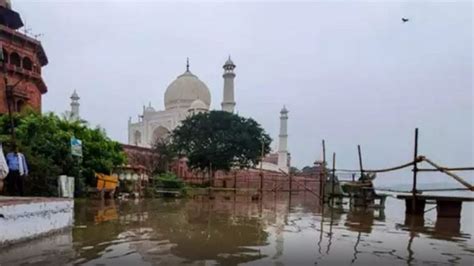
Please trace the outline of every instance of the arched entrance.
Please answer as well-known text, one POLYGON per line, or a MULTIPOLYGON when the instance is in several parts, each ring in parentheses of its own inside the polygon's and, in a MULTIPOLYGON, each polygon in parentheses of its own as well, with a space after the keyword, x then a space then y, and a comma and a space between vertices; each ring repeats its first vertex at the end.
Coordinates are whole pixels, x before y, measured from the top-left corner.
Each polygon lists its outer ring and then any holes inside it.
POLYGON ((158 139, 163 139, 169 136, 170 132, 168 129, 162 126, 159 126, 153 130, 152 138, 151 140, 151 144, 154 145, 158 139))
POLYGON ((134 136, 134 140, 133 140, 135 145, 137 145, 141 144, 141 140, 142 136, 141 137, 141 132, 137 130, 136 132, 135 130, 134 136))

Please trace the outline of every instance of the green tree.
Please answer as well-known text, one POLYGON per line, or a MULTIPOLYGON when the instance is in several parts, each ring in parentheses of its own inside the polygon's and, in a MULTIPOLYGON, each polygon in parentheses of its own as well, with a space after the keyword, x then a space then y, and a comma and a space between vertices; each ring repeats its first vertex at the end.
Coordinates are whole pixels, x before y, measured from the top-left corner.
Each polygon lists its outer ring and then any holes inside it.
POLYGON ((158 138, 153 146, 153 150, 156 155, 155 173, 160 174, 167 173, 170 169, 170 164, 176 159, 177 155, 175 150, 171 141, 171 137, 168 136, 163 138, 158 138))
POLYGON ((172 138, 174 147, 179 155, 189 158, 188 164, 192 169, 209 170, 212 164, 212 170, 221 170, 228 171, 233 168, 247 168, 254 166, 260 162, 262 153, 262 145, 264 154, 270 153, 270 145, 272 140, 269 136, 255 120, 238 116, 238 115, 222 111, 213 111, 206 113, 200 113, 189 117, 183 121, 181 125, 172 132, 172 138))
MULTIPOLYGON (((64 120, 51 113, 43 115, 33 112, 26 112, 14 115, 16 130, 16 141, 21 151, 25 154, 30 170, 29 176, 25 179, 25 190, 27 195, 54 196, 57 192, 57 177, 62 174, 76 177, 76 191, 80 196, 85 190, 85 184, 95 186, 94 172, 109 173, 115 167, 123 164, 125 160, 120 144, 109 139, 101 128, 89 129, 85 123, 64 120), (83 142, 83 159, 71 156, 70 139, 74 136, 83 142)), ((11 142, 9 117, 3 114, 0 118, 0 139, 4 145, 5 153, 9 150, 11 142)))
POLYGON ((297 175, 303 173, 296 167, 291 166, 290 169, 290 173, 293 175, 297 175))

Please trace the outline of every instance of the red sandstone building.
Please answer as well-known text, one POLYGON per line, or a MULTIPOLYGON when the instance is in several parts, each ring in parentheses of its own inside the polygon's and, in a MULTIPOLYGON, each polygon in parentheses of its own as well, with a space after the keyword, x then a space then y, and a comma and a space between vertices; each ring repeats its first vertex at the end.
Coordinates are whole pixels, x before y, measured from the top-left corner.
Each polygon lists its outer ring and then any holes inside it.
POLYGON ((41 72, 41 68, 49 62, 40 42, 37 40, 18 31, 23 26, 23 22, 19 14, 11 9, 10 1, 4 0, 0 0, 0 42, 3 52, 3 63, 0 69, 2 76, 0 79, 0 115, 8 112, 8 98, 10 101, 12 112, 19 112, 28 106, 41 113, 42 95, 47 92, 47 87, 42 78, 41 72))

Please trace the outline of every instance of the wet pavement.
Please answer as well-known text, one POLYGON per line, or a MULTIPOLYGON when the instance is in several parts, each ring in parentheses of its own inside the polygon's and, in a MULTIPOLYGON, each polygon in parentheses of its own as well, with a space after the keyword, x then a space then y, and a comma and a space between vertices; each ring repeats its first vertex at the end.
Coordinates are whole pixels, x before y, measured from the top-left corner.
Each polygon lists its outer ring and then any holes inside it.
POLYGON ((75 200, 75 224, 72 230, 20 244, 0 249, 0 265, 32 264, 37 265, 78 264, 93 265, 233 265, 241 264, 260 265, 467 265, 474 265, 474 242, 472 238, 474 219, 474 203, 463 203, 462 219, 437 219, 435 209, 426 213, 424 218, 404 216, 404 201, 388 197, 385 210, 351 209, 346 205, 338 209, 320 206, 312 194, 301 192, 293 194, 290 201, 287 193, 265 194, 262 201, 252 201, 250 195, 229 193, 217 195, 213 201, 204 196, 187 199, 160 199, 136 201, 121 201, 75 200))

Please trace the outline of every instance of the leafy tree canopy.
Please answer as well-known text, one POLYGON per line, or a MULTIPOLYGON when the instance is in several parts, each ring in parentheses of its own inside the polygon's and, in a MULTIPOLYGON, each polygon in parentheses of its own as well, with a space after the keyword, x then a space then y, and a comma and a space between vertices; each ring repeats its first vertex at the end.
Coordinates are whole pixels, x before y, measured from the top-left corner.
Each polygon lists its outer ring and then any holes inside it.
POLYGON ((302 171, 301 171, 296 167, 291 166, 290 169, 290 173, 294 175, 302 173, 302 171))
POLYGON ((163 174, 168 172, 171 164, 177 156, 176 152, 173 146, 170 136, 167 136, 163 138, 158 138, 155 142, 153 146, 153 150, 156 155, 156 163, 155 167, 154 172, 158 174, 163 174))
MULTIPOLYGON (((21 152, 25 154, 30 170, 29 175, 25 181, 26 194, 33 195, 54 196, 57 191, 56 178, 62 174, 76 177, 76 192, 84 192, 86 182, 93 187, 94 172, 109 173, 114 167, 124 164, 125 156, 119 143, 109 139, 102 128, 89 129, 83 122, 66 121, 51 113, 43 115, 32 112, 26 112, 14 115, 16 130, 16 140, 21 152), (81 160, 71 155, 70 139, 74 136, 82 141, 83 156, 81 160)), ((4 151, 9 152, 11 143, 10 126, 8 115, 0 115, 0 139, 4 145, 4 151)))
POLYGON ((179 154, 188 158, 188 165, 193 169, 198 169, 203 170, 208 169, 212 165, 212 170, 221 170, 228 171, 233 167, 247 168, 257 164, 261 161, 262 145, 263 144, 264 155, 270 152, 271 138, 256 121, 250 118, 245 118, 228 112, 220 111, 213 111, 205 113, 199 113, 189 117, 183 121, 181 125, 172 132, 172 139, 175 148, 179 154))

